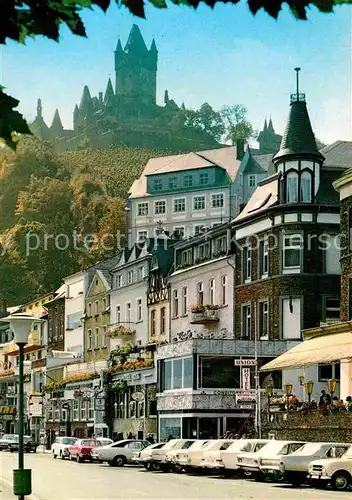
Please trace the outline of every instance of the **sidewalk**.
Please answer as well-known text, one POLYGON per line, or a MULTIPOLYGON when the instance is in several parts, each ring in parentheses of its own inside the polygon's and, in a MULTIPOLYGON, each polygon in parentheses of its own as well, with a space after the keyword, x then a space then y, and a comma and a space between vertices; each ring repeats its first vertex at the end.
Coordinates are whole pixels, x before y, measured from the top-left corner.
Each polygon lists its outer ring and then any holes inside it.
POLYGON ((14 500, 18 498, 16 497, 15 497, 13 493, 12 488, 5 484, 1 481, 0 486, 0 499, 3 500, 14 500))

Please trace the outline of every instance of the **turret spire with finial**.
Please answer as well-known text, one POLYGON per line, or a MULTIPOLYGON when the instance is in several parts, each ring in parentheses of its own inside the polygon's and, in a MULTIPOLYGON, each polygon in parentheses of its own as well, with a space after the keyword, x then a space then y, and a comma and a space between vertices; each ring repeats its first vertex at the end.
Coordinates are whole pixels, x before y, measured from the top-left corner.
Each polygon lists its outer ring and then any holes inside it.
POLYGON ((42 103, 40 98, 38 98, 37 103, 37 113, 36 117, 38 118, 42 118, 42 103))

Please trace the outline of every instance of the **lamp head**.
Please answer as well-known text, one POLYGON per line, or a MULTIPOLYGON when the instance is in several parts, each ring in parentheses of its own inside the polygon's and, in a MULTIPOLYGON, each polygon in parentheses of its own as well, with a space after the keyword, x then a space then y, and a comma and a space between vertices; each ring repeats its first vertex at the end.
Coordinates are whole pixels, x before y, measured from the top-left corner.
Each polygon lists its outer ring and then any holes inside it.
POLYGON ((336 389, 336 385, 337 383, 336 379, 329 379, 327 383, 328 385, 329 391, 330 393, 334 393, 336 389))
POLYGON ((311 395, 313 391, 314 383, 313 381, 309 381, 305 382, 305 390, 308 395, 311 395))
POLYGON ((293 385, 291 384, 285 384, 284 389, 286 396, 290 396, 292 393, 293 385))
POLYGON ((5 322, 10 324, 10 328, 13 332, 14 336, 14 342, 17 344, 27 344, 29 334, 30 334, 35 323, 44 321, 34 316, 22 313, 16 313, 3 318, 1 318, 0 321, 5 322))
POLYGON ((298 377, 299 383, 302 387, 304 384, 304 376, 302 375, 298 377))

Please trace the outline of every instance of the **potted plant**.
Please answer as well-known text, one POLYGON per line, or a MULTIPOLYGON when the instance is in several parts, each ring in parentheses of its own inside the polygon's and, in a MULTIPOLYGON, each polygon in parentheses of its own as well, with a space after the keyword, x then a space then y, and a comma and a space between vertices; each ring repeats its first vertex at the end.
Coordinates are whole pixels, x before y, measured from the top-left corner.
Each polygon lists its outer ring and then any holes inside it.
POLYGON ((205 307, 207 311, 210 316, 215 316, 216 312, 219 308, 219 306, 214 304, 207 304, 205 307))
POLYGON ((194 304, 190 306, 190 311, 194 314, 203 314, 205 310, 205 306, 200 304, 194 304))

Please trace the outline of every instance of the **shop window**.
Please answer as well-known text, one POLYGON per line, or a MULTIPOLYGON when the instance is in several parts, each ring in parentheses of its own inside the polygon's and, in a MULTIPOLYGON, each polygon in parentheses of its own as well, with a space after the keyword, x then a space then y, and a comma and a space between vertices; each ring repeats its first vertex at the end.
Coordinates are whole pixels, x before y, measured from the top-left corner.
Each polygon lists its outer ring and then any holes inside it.
POLYGON ((199 388, 205 389, 236 388, 240 388, 240 368, 234 365, 234 357, 219 356, 209 357, 204 356, 200 358, 199 388))

